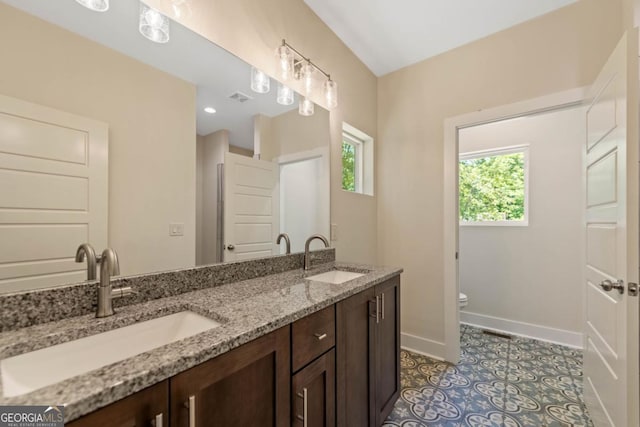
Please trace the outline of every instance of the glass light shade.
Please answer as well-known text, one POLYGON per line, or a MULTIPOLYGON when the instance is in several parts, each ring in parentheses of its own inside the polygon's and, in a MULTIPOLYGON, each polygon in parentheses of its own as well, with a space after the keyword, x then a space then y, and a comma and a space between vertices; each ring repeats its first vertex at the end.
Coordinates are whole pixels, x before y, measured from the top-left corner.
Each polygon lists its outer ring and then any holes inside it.
POLYGON ((305 97, 305 98, 301 99, 299 105, 299 114, 303 116, 310 116, 314 114, 314 104, 312 101, 305 97))
POLYGON ((143 3, 140 3, 140 7, 139 30, 141 34, 150 40, 157 43, 167 43, 170 37, 169 28, 170 22, 169 18, 163 15, 156 10, 149 7, 143 3))
POLYGON ((284 80, 290 79, 293 74, 294 70, 294 56, 293 52, 289 47, 285 45, 281 45, 276 51, 276 55, 278 59, 278 66, 280 77, 284 80))
POLYGON ((302 65, 300 72, 300 76, 303 82, 304 90, 306 96, 310 95, 313 89, 314 83, 314 75, 315 69, 313 65, 308 61, 302 65))
POLYGON ((190 0, 171 0, 171 4, 174 15, 176 19, 187 18, 191 16, 192 12, 190 4, 190 0))
POLYGON ((251 88, 254 92, 261 93, 265 93, 269 92, 270 88, 270 78, 262 71, 252 66, 251 79, 251 88))
POLYGON ((108 10, 109 8, 109 0, 76 0, 77 2, 78 3, 94 11, 100 12, 104 12, 108 10))
POLYGON ((337 83, 330 79, 324 83, 324 87, 328 108, 331 109, 336 108, 338 104, 337 95, 337 83))
POLYGON ((277 103, 283 105, 292 105, 294 102, 294 91, 290 88, 281 83, 279 83, 277 91, 277 103))

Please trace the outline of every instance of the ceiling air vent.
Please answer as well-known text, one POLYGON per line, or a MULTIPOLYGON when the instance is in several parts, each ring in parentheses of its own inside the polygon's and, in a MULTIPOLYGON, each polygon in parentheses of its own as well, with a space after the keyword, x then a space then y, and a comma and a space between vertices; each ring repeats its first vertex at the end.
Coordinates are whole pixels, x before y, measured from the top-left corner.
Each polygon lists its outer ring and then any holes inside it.
POLYGON ((238 91, 229 96, 230 99, 235 100, 241 103, 243 103, 252 99, 253 98, 241 92, 238 91))

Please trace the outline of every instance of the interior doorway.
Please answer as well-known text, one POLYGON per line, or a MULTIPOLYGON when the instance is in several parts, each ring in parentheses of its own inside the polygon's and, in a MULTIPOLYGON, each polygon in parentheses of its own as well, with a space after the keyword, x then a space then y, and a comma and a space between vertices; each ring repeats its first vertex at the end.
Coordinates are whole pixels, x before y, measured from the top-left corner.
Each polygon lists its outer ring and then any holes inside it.
POLYGON ((483 125, 524 117, 541 115, 546 113, 579 107, 585 98, 585 88, 576 89, 495 108, 479 111, 445 120, 444 175, 444 239, 443 244, 444 256, 445 350, 445 359, 450 362, 457 363, 460 357, 460 317, 459 298, 460 294, 459 273, 459 258, 460 252, 459 238, 460 232, 458 186, 459 160, 460 151, 459 144, 460 135, 463 130, 483 125))
POLYGON ((571 106, 463 128, 458 131, 459 257, 460 318, 462 323, 508 335, 515 335, 555 343, 574 348, 583 348, 584 287, 582 278, 584 261, 584 189, 582 171, 585 134, 585 106, 571 106))

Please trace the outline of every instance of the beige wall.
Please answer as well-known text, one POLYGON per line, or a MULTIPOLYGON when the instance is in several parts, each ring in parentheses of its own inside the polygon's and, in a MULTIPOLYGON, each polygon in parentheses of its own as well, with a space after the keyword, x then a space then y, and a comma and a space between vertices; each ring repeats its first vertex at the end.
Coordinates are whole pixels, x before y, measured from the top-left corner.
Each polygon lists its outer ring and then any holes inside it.
POLYGON ((260 124, 260 139, 261 159, 271 161, 280 156, 312 150, 330 145, 331 139, 329 126, 330 122, 330 112, 321 108, 317 108, 314 115, 309 117, 301 116, 296 109, 271 118, 263 116, 256 122, 260 124))
POLYGON ((229 145, 229 152, 231 153, 240 155, 248 157, 253 157, 254 153, 253 150, 243 148, 232 145, 229 145))
POLYGON ((481 125, 461 130, 459 134, 460 154, 523 145, 528 146, 528 226, 496 226, 462 225, 459 232, 460 250, 459 266, 460 290, 468 296, 469 302, 461 316, 462 320, 484 327, 495 328, 517 334, 526 330, 526 335, 582 347, 584 285, 582 281, 583 259, 583 212, 582 156, 585 138, 585 112, 582 107, 481 125))
POLYGON ((123 275, 192 266, 195 261, 195 88, 191 85, 92 42, 0 3, 0 51, 2 55, 0 78, 0 93, 17 98, 102 121, 109 124, 109 243, 120 255, 120 268, 123 275), (169 223, 184 223, 184 237, 169 237, 169 223))
MULTIPOLYGON (((332 143, 331 166, 331 221, 338 225, 338 241, 331 242, 337 251, 338 260, 376 263, 376 198, 341 191, 341 137, 342 121, 347 122, 376 139, 377 101, 376 78, 319 18, 300 0, 234 0, 225 1, 193 0, 192 5, 193 13, 182 21, 185 25, 250 63, 261 68, 270 75, 275 75, 276 62, 273 54, 283 38, 331 74, 333 79, 339 83, 339 107, 331 112, 331 139, 332 143)), ((167 0, 148 0, 149 4, 171 14, 171 3, 167 0)), ((324 102, 320 96, 314 96, 313 101, 324 102)))
POLYGON ((378 149, 377 154, 378 176, 378 250, 380 263, 404 266, 402 326, 403 332, 422 338, 425 348, 441 349, 444 340, 443 273, 443 123, 446 118, 585 85, 591 82, 621 36, 622 9, 619 2, 610 0, 582 0, 578 3, 380 78, 378 86, 378 149))

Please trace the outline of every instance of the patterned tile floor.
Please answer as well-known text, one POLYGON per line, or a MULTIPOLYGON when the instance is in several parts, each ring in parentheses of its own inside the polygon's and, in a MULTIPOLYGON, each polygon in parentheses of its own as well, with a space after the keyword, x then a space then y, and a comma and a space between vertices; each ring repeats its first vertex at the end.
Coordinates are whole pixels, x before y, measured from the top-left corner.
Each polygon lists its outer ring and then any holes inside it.
POLYGON ((480 329, 461 325, 461 361, 454 365, 405 351, 401 355, 401 375, 402 389, 401 396, 383 427, 544 427, 579 426, 593 427, 582 398, 582 355, 580 351, 561 346, 519 337, 508 339, 485 334, 480 329))

